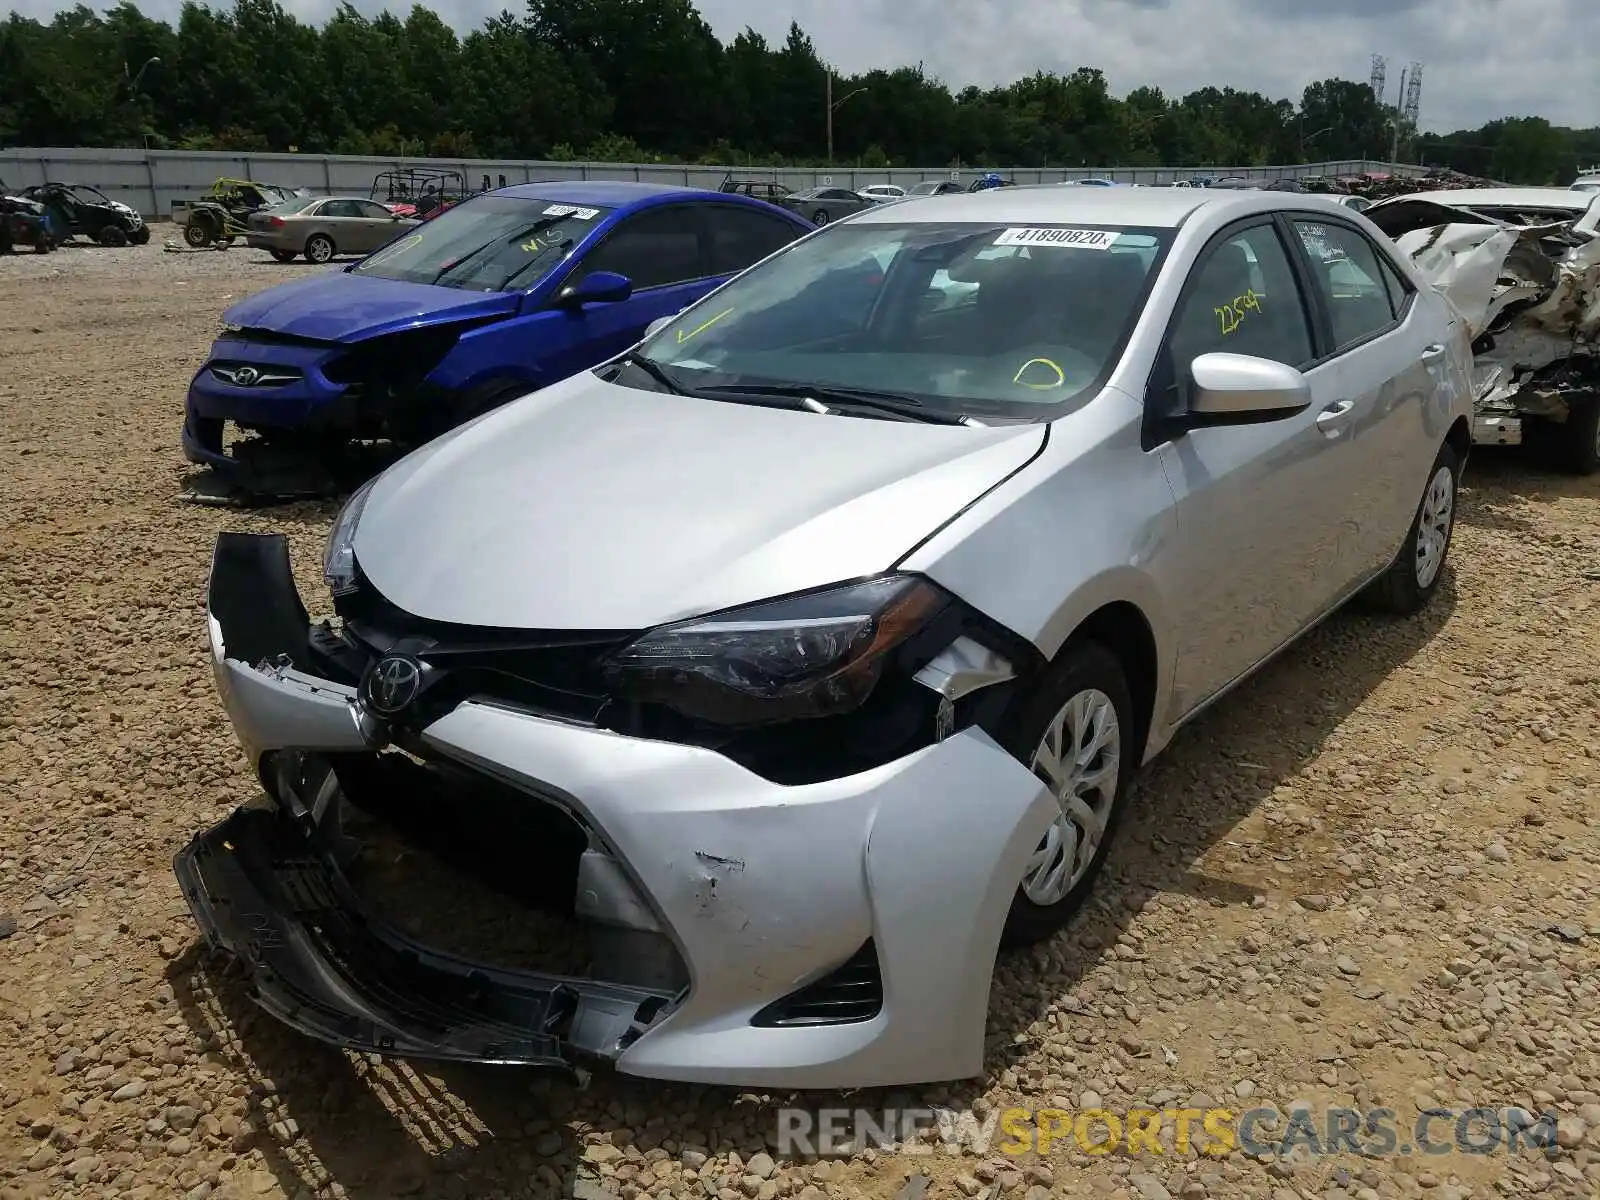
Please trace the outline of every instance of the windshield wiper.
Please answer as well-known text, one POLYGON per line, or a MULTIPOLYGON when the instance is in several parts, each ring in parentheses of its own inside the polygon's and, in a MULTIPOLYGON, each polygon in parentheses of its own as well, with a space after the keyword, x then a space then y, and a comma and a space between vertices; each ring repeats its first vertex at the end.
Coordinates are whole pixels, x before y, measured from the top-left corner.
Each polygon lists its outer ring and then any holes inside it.
POLYGON ((689 395, 694 394, 676 382, 660 364, 644 356, 635 350, 630 350, 621 356, 617 361, 637 367, 672 394, 681 395, 689 395))
POLYGON ((928 409, 915 397, 895 392, 828 386, 749 384, 733 384, 703 388, 702 392, 708 395, 743 394, 755 396, 792 398, 802 402, 808 400, 830 411, 853 408, 888 414, 916 422, 953 425, 979 423, 962 414, 928 409))

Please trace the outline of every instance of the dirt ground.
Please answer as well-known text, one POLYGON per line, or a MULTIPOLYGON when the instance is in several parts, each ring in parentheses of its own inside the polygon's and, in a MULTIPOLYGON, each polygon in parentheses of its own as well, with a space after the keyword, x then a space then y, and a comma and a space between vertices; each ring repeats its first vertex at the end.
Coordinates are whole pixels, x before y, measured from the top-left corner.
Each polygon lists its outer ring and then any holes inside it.
POLYGON ((1539 474, 1512 456, 1478 455, 1468 472, 1450 575, 1434 609, 1411 623, 1343 613, 1184 733, 1137 787, 1124 837, 1091 911, 1046 949, 1001 961, 993 996, 989 1074, 979 1081, 843 1103, 961 1108, 1189 1108, 1392 1108, 1405 1145, 1421 1110, 1514 1107, 1560 1117, 1558 1149, 1455 1153, 1447 1117, 1431 1126, 1447 1154, 1206 1156, 1196 1148, 1093 1155, 1065 1140, 1048 1155, 861 1153, 800 1162, 769 1150, 782 1097, 596 1077, 585 1090, 529 1073, 380 1062, 314 1045, 254 1010, 234 979, 204 960, 168 865, 175 850, 254 789, 212 690, 201 595, 214 534, 226 528, 287 531, 303 586, 317 580, 331 505, 300 505, 243 514, 178 503, 188 470, 177 445, 184 389, 230 299, 305 273, 246 250, 166 253, 153 246, 0 260, 0 1197, 596 1197, 892 1197, 923 1172, 928 1196, 1236 1198, 1600 1196, 1600 834, 1594 822, 1600 767, 1600 482, 1539 474))

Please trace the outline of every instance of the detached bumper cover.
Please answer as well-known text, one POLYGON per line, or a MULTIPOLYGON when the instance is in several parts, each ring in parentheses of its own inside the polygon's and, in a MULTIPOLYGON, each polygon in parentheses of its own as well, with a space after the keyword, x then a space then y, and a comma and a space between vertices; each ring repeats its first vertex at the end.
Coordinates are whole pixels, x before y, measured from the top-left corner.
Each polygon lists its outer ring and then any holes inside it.
POLYGON ((663 998, 651 993, 580 980, 498 970, 430 950, 367 916, 331 862, 313 850, 304 833, 286 816, 260 809, 242 809, 194 840, 175 857, 174 868, 190 908, 209 946, 232 954, 245 968, 255 1001, 274 1016, 311 1037, 347 1049, 420 1058, 543 1066, 569 1070, 568 1043, 600 1053, 613 1049, 632 1028, 634 1015, 643 1004, 659 1005, 663 998))

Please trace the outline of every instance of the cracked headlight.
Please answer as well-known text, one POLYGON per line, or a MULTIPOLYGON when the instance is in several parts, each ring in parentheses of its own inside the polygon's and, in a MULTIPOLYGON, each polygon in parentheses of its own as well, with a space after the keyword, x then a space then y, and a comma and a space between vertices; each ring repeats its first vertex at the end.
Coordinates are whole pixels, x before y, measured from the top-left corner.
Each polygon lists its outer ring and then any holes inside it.
POLYGON ((922 577, 899 574, 765 602, 648 631, 605 663, 606 685, 621 699, 669 708, 687 717, 726 726, 752 726, 846 713, 860 706, 876 687, 889 654, 919 631, 952 601, 947 593, 922 577))
POLYGON ((369 481, 350 496, 335 521, 326 546, 324 560, 324 580, 335 598, 356 590, 357 574, 354 552, 354 540, 358 524, 367 499, 377 479, 369 481))

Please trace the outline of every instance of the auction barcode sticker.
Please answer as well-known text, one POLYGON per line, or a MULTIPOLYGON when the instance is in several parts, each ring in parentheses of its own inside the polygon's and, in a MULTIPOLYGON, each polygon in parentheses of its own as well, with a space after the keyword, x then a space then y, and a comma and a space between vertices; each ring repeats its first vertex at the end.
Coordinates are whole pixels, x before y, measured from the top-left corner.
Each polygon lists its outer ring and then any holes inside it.
POLYGON ((1080 228, 1048 227, 1007 228, 995 239, 994 246, 1056 246, 1100 250, 1108 249, 1118 238, 1118 233, 1111 231, 1080 228))

